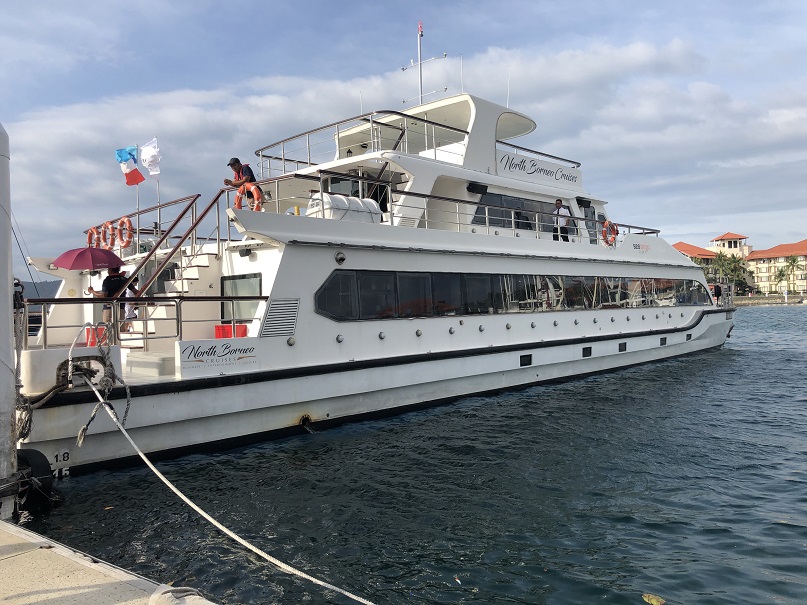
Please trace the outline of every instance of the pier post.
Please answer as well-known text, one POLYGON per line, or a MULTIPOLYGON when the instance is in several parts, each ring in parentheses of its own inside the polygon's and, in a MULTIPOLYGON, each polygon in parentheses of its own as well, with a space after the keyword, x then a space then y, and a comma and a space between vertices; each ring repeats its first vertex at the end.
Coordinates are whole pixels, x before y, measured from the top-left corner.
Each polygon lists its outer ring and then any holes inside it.
POLYGON ((8 135, 0 123, 0 367, 0 519, 9 519, 12 515, 17 492, 15 483, 12 479, 17 469, 15 434, 15 364, 12 340, 13 328, 12 288, 11 221, 10 190, 10 152, 8 135), (4 489, 9 483, 12 489, 4 489))

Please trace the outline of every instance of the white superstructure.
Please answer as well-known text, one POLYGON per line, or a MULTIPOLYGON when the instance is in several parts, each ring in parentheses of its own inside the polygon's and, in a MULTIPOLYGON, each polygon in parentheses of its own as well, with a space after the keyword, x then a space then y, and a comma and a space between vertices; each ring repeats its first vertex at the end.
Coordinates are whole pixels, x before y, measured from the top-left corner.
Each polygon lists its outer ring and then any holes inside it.
MULTIPOLYGON (((197 195, 132 214, 133 241, 108 243, 119 224, 127 240, 124 218, 92 217, 107 231, 107 243, 125 259, 128 276, 139 275, 142 291, 133 333, 122 333, 119 305, 102 338, 112 345, 99 350, 85 323, 98 324, 100 304, 81 295, 90 285, 99 290, 103 274, 53 269, 51 259, 32 259, 38 269, 64 279, 57 299, 28 304, 45 304, 41 329, 31 329, 22 355, 22 391, 33 399, 33 430, 24 439, 26 447, 42 451, 56 470, 109 464, 133 455, 109 418, 98 416, 88 431, 82 448, 76 446, 76 433, 87 420, 97 400, 82 378, 67 382, 69 346, 80 333, 71 359, 81 376, 109 367, 130 386, 132 396, 125 427, 146 452, 167 454, 252 440, 311 425, 325 425, 474 394, 599 372, 721 346, 731 330, 733 309, 715 306, 700 269, 659 237, 656 230, 627 225, 616 226, 603 201, 585 192, 579 163, 509 144, 510 139, 532 132, 536 122, 513 110, 464 94, 403 111, 377 111, 310 131, 258 150, 256 168, 264 196, 257 210, 232 208, 236 191, 224 190, 203 204, 197 195), (557 214, 555 200, 568 211, 557 214)), ((121 384, 108 393, 120 416, 127 403, 121 384)))

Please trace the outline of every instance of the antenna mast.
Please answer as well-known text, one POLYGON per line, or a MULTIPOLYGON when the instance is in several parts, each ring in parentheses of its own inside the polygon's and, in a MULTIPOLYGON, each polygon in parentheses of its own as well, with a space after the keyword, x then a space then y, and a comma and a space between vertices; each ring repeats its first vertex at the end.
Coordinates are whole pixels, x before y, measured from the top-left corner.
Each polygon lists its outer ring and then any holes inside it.
MULTIPOLYGON (((419 93, 418 97, 419 101, 419 104, 422 104, 424 95, 423 90, 423 82, 422 67, 423 63, 438 59, 437 57, 433 57, 424 61, 422 59, 422 48, 423 26, 422 21, 418 21, 418 56, 417 63, 410 61, 410 65, 401 68, 402 72, 417 65, 418 69, 419 93)), ((442 57, 439 58, 446 58, 448 54, 444 52, 442 57)), ((436 90, 425 94, 432 94, 436 92, 436 90)), ((407 99, 402 102, 406 103, 407 99)), ((447 86, 444 90, 447 90, 447 86)))

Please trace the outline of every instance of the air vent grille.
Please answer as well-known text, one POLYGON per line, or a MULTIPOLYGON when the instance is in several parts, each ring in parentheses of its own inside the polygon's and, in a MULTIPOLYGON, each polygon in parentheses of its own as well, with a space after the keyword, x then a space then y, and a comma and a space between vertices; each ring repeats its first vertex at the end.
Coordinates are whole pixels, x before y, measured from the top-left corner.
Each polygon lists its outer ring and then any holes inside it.
POLYGON ((261 337, 293 336, 295 332, 299 308, 300 299, 271 299, 264 320, 261 332, 261 337))

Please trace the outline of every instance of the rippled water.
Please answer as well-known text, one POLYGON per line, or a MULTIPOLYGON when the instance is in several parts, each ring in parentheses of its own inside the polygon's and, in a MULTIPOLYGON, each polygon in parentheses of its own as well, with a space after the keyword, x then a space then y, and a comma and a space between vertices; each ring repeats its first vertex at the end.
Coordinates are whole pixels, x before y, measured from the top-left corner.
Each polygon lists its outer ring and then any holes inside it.
MULTIPOLYGON (((655 593, 672 604, 803 603, 807 600, 807 385, 804 371, 807 348, 807 305, 739 309, 732 338, 723 349, 582 380, 487 397, 468 398, 451 405, 215 455, 187 457, 158 466, 179 488, 220 521, 262 549, 311 574, 378 603, 643 603, 641 593, 655 593)), ((58 484, 68 501, 45 518, 25 522, 30 529, 155 580, 196 587, 218 603, 350 603, 348 599, 283 573, 231 542, 185 506, 146 469, 70 478, 58 484)))

